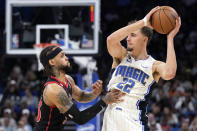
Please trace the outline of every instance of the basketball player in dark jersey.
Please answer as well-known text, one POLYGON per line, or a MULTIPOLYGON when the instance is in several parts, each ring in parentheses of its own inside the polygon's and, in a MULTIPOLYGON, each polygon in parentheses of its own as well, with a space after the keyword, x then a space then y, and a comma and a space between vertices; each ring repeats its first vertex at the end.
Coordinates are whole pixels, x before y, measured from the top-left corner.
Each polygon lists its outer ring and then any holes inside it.
POLYGON ((43 93, 40 100, 38 107, 38 113, 36 121, 36 125, 33 131, 61 131, 67 119, 71 119, 78 124, 83 124, 93 118, 98 113, 108 104, 119 102, 122 102, 121 98, 124 94, 117 90, 113 90, 109 92, 101 99, 97 103, 90 107, 82 111, 79 111, 75 104, 71 101, 73 99, 79 102, 89 102, 93 100, 101 93, 102 87, 102 82, 103 81, 99 80, 92 85, 92 92, 88 93, 89 92, 83 92, 75 83, 71 76, 67 75, 66 72, 70 66, 69 61, 65 54, 61 48, 56 46, 49 46, 42 50, 40 56, 40 60, 42 64, 47 75, 49 76, 47 81, 45 82, 44 87, 43 93))

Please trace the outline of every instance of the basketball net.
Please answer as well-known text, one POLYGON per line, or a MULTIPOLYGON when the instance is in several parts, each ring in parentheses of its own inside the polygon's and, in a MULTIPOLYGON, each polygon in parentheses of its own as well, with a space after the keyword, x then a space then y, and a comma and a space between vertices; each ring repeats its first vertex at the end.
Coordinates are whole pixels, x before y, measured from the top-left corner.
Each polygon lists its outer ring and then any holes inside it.
POLYGON ((44 48, 48 46, 53 46, 51 45, 56 46, 61 46, 59 44, 45 43, 42 43, 38 44, 34 44, 34 48, 36 55, 38 65, 37 68, 38 66, 38 71, 42 70, 43 68, 44 70, 42 63, 41 65, 40 58, 39 57, 41 52, 44 48))

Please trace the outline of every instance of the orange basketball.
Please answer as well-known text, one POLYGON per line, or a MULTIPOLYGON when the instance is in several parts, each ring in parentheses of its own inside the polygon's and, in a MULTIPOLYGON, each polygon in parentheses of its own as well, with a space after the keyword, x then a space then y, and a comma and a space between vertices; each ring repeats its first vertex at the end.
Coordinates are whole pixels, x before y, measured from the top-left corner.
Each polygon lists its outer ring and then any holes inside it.
POLYGON ((160 6, 162 7, 151 16, 151 24, 154 30, 161 34, 167 34, 172 30, 173 30, 176 24, 176 20, 178 17, 178 15, 176 11, 172 7, 168 6, 160 6))

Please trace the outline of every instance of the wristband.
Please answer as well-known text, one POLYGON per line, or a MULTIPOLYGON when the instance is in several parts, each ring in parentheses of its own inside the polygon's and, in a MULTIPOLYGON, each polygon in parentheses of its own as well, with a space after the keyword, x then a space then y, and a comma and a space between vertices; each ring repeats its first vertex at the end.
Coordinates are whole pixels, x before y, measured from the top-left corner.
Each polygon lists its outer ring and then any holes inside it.
POLYGON ((69 110, 65 113, 64 112, 64 116, 80 125, 85 123, 92 119, 94 117, 105 107, 106 107, 106 104, 102 99, 97 102, 97 103, 90 107, 82 111, 79 111, 79 110, 75 104, 72 105, 69 110))
POLYGON ((144 24, 144 26, 147 26, 147 18, 145 17, 143 18, 144 24))

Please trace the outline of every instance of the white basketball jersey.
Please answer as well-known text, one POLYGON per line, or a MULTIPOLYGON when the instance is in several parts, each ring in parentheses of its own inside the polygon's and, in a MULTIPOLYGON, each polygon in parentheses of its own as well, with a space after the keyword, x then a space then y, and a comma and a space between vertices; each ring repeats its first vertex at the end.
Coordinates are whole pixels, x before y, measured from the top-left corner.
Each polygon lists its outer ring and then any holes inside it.
POLYGON ((151 56, 148 56, 148 58, 144 60, 136 60, 132 57, 125 57, 121 62, 116 68, 112 75, 112 77, 108 85, 108 90, 115 88, 119 89, 128 94, 128 95, 133 97, 134 96, 139 98, 140 99, 144 99, 144 95, 148 93, 149 86, 154 82, 154 79, 152 75, 152 66, 155 61, 151 56))
POLYGON ((126 111, 127 113, 131 114, 133 119, 140 122, 141 124, 144 122, 142 122, 146 114, 146 107, 148 103, 147 101, 147 97, 150 92, 150 88, 151 86, 155 81, 152 74, 152 66, 155 61, 151 56, 148 56, 148 58, 144 60, 135 60, 133 57, 127 56, 121 62, 116 68, 112 75, 111 79, 109 82, 108 86, 108 90, 114 89, 115 88, 121 90, 121 91, 126 93, 126 96, 123 97, 124 101, 124 102, 109 105, 109 108, 114 108, 126 111))

